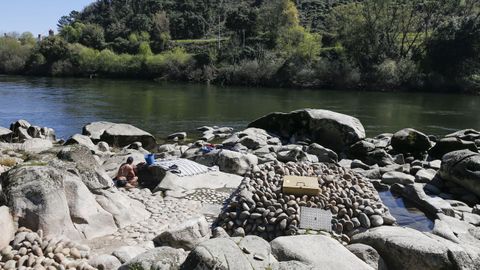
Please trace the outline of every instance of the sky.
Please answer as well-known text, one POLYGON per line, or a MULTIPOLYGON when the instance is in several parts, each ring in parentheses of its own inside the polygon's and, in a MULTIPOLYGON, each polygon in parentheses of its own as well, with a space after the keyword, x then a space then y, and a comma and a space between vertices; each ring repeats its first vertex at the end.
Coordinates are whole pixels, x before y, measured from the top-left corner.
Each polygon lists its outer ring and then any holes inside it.
POLYGON ((0 0, 0 34, 2 35, 6 32, 17 32, 21 33, 27 31, 31 32, 35 35, 40 34, 44 35, 48 34, 49 29, 53 29, 57 33, 57 27, 56 25, 61 16, 67 15, 73 10, 80 10, 90 3, 94 2, 94 0, 0 0))

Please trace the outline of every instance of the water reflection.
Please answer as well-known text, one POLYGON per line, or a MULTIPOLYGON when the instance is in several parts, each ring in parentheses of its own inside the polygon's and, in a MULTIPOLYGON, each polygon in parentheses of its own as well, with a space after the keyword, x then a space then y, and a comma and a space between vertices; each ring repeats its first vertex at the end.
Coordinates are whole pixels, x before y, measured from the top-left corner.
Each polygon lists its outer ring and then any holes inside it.
POLYGON ((64 137, 80 132, 82 126, 88 122, 101 120, 130 123, 161 136, 176 131, 190 131, 201 125, 226 125, 240 128, 264 114, 274 111, 287 111, 307 107, 328 109, 356 116, 361 120, 370 136, 385 132, 393 132, 405 127, 414 127, 430 134, 442 135, 458 129, 467 128, 480 129, 480 97, 471 96, 415 93, 393 93, 303 90, 269 89, 233 87, 225 88, 193 84, 178 84, 135 81, 44 78, 0 76, 0 126, 8 126, 11 121, 22 118, 43 126, 49 126, 55 128, 60 136, 64 137))
POLYGON ((401 226, 412 228, 421 231, 430 231, 433 229, 434 223, 422 212, 413 206, 406 202, 400 197, 396 197, 389 191, 385 192, 378 192, 383 202, 389 209, 391 214, 397 219, 397 223, 401 226))

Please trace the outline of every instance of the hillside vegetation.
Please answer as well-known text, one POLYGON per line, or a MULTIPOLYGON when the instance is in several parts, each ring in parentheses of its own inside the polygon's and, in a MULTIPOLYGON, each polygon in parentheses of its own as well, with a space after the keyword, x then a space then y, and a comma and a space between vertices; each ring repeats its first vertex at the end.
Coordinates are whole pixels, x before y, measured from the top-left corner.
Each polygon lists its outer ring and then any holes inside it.
POLYGON ((36 41, 30 33, 0 38, 0 73, 70 76, 131 77, 163 80, 206 81, 221 84, 292 87, 381 89, 388 90, 406 89, 415 90, 479 92, 480 85, 479 53, 480 49, 479 4, 474 0, 369 0, 359 1, 337 0, 284 0, 272 1, 250 0, 98 0, 79 12, 74 11, 58 20, 58 34, 36 41))

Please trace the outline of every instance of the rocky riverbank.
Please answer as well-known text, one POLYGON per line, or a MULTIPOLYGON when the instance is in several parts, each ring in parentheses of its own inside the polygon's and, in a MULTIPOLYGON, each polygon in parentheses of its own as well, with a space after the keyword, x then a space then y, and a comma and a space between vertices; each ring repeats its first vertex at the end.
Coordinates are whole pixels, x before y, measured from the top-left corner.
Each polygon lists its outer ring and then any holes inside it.
POLYGON ((480 267, 480 132, 464 129, 439 139, 410 128, 366 139, 364 127, 357 118, 329 111, 305 109, 289 113, 272 113, 252 122, 245 130, 236 131, 228 127, 199 127, 198 134, 174 133, 164 139, 170 143, 158 144, 154 135, 130 125, 105 122, 97 122, 86 125, 81 132, 65 140, 57 139, 53 129, 34 126, 24 120, 17 121, 8 128, 0 128, 0 232, 0 269, 339 269, 476 269, 480 267), (412 203, 435 222, 431 232, 422 232, 399 226, 377 192, 387 190, 412 203), (118 168, 129 156, 134 158, 141 184, 138 189, 127 190, 114 187, 112 179, 118 168), (319 195, 291 195, 282 190, 283 178, 290 175, 317 177, 319 195), (328 229, 314 230, 302 222, 302 209, 319 209, 332 215, 328 229), (154 153, 157 161, 156 165, 146 167, 144 155, 154 153))

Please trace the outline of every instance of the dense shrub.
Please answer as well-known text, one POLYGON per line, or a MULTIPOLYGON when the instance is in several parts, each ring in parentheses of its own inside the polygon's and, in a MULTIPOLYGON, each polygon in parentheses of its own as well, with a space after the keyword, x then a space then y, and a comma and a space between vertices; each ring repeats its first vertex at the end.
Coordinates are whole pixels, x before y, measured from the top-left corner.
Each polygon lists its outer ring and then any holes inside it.
POLYGON ((30 55, 33 47, 29 44, 22 45, 22 43, 16 39, 7 37, 2 37, 4 38, 0 38, 0 73, 13 74, 18 73, 23 71, 26 63, 30 55))
POLYGON ((187 53, 184 49, 180 48, 174 48, 176 49, 159 54, 146 57, 145 63, 146 71, 150 77, 156 77, 154 78, 163 77, 167 76, 172 79, 178 79, 182 77, 187 77, 184 73, 186 70, 188 65, 193 65, 193 56, 187 53))

